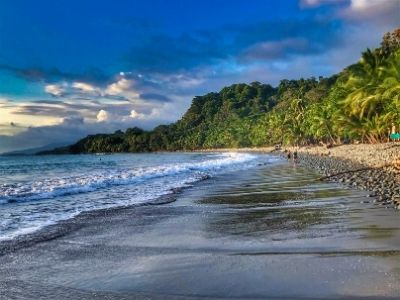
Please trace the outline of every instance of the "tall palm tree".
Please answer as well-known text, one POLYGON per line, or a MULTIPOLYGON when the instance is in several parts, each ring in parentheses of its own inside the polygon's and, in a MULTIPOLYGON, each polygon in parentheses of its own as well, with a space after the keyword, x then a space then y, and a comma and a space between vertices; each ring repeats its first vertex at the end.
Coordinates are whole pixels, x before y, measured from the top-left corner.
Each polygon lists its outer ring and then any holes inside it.
POLYGON ((351 114, 360 118, 369 118, 376 110, 378 108, 381 101, 381 95, 376 93, 376 90, 382 77, 382 61, 376 53, 369 49, 363 53, 362 57, 359 63, 351 70, 349 78, 344 86, 349 92, 348 96, 344 99, 343 104, 346 110, 351 114))

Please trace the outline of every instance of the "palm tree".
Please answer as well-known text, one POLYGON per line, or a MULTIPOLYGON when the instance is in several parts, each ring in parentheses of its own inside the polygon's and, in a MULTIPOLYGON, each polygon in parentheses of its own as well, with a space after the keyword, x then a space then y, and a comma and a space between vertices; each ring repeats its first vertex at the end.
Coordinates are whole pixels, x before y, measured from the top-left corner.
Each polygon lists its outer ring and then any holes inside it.
POLYGON ((398 106, 400 103, 400 49, 396 50, 385 62, 383 68, 384 78, 380 86, 379 91, 384 99, 395 102, 398 106))
POLYGON ((349 92, 348 96, 344 99, 343 104, 346 110, 351 114, 360 118, 369 118, 376 110, 378 108, 381 101, 381 95, 376 93, 376 90, 382 77, 382 61, 376 53, 369 49, 363 53, 362 57, 359 63, 351 70, 349 78, 344 86, 349 92))

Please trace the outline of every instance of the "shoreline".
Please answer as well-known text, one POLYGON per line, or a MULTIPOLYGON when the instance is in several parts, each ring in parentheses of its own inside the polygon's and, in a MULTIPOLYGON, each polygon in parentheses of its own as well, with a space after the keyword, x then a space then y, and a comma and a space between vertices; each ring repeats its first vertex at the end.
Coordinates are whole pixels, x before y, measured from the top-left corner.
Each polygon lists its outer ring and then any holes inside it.
POLYGON ((400 143, 392 142, 380 144, 349 144, 336 146, 329 148, 321 146, 284 147, 280 150, 275 150, 276 147, 236 148, 199 150, 199 152, 222 152, 226 151, 268 153, 286 158, 286 151, 291 150, 292 152, 297 148, 298 156, 298 161, 301 166, 315 170, 322 175, 321 179, 340 183, 350 187, 365 190, 370 192, 369 197, 374 198, 370 201, 378 205, 400 209, 400 143))
POLYGON ((111 218, 122 215, 135 214, 135 209, 148 206, 160 206, 171 203, 176 201, 179 195, 185 190, 209 178, 205 178, 188 187, 172 189, 169 194, 162 195, 146 203, 128 205, 97 209, 88 211, 84 211, 72 217, 43 227, 33 232, 19 235, 10 239, 0 240, 0 257, 4 256, 18 250, 26 248, 38 244, 61 238, 79 229, 89 221, 100 217, 103 218, 111 218))
MULTIPOLYGON (((400 144, 393 142, 381 144, 353 144, 341 145, 329 148, 322 146, 304 146, 297 148, 298 156, 298 162, 303 166, 315 170, 322 175, 321 180, 326 180, 343 184, 350 187, 365 190, 371 192, 368 197, 375 198, 370 201, 365 201, 380 205, 400 209, 400 144)), ((246 151, 254 152, 258 151, 276 154, 286 158, 286 150, 276 150, 272 147, 265 147, 261 148, 247 148, 246 151)), ((296 148, 291 147, 287 149, 292 151, 296 148)))

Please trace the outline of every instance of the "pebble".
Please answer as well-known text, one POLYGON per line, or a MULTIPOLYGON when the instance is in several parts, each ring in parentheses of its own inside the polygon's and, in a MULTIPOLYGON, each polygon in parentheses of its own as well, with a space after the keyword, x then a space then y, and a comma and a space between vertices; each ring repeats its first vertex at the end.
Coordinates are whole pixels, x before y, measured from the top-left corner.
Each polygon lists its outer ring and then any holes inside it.
MULTIPOLYGON (((396 174, 393 168, 382 168, 378 169, 364 170, 363 171, 341 174, 330 178, 327 180, 332 181, 339 182, 349 187, 355 188, 356 187, 370 192, 366 197, 377 197, 371 202, 384 206, 388 206, 400 209, 400 187, 396 179, 396 174)), ((331 156, 321 156, 304 153, 299 153, 299 161, 301 165, 310 168, 315 169, 325 176, 329 176, 333 174, 364 168, 364 165, 343 159, 335 158, 331 156)), ((370 201, 364 200, 360 203, 370 203, 370 201)))

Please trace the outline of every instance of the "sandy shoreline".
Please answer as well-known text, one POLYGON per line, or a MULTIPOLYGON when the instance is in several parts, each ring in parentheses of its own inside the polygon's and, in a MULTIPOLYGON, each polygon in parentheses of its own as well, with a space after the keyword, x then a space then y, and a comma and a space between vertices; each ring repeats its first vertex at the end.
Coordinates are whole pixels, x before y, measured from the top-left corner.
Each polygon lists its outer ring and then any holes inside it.
MULTIPOLYGON (((82 212, 75 216, 44 227, 31 233, 21 235, 11 239, 4 240, 0 240, 0 257, 12 253, 21 249, 30 247, 36 244, 43 243, 61 238, 66 235, 74 231, 78 230, 86 224, 88 220, 103 219, 108 219, 131 214, 135 210, 140 207, 149 207, 163 205, 171 203, 175 201, 184 188, 171 190, 169 194, 162 195, 146 203, 133 204, 124 206, 119 206, 99 209, 82 212)), ((202 180, 195 184, 201 184, 202 180)))

